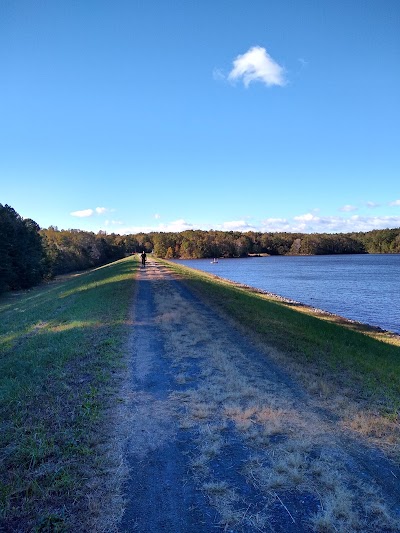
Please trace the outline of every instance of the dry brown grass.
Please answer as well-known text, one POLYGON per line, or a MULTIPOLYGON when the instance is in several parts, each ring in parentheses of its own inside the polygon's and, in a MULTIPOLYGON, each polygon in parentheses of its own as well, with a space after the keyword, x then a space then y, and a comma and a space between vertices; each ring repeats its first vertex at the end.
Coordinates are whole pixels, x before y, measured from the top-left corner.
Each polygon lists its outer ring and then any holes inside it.
POLYGON ((369 441, 384 448, 400 459, 400 421, 398 415, 384 415, 380 413, 375 413, 368 410, 360 410, 353 407, 353 409, 347 408, 347 416, 343 417, 342 426, 347 428, 358 434, 368 438, 369 441))

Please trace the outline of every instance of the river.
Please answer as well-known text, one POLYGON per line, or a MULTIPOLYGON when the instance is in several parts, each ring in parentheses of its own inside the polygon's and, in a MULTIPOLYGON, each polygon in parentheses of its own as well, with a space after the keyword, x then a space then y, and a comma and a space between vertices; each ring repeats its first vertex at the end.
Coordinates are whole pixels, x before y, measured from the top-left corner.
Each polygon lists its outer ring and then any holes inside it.
POLYGON ((376 326, 400 334, 400 254, 365 254, 360 255, 286 256, 253 257, 240 259, 219 259, 217 264, 212 264, 210 259, 190 260, 176 260, 177 263, 208 272, 224 278, 276 294, 354 320, 376 326))

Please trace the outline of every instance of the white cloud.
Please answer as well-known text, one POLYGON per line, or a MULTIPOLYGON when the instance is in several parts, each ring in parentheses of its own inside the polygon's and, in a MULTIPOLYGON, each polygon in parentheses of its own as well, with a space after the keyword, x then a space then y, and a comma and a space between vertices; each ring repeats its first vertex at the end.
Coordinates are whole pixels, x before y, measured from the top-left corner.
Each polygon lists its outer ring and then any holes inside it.
POLYGON ((259 231, 268 232, 275 232, 324 233, 339 233, 362 232, 370 231, 374 229, 396 228, 400 226, 400 216, 382 216, 374 217, 354 215, 348 217, 334 216, 317 216, 311 213, 296 216, 291 219, 282 219, 270 218, 263 220, 259 226, 259 231))
POLYGON ((261 222, 260 226, 259 231, 266 232, 279 232, 290 231, 291 227, 287 219, 283 218, 267 218, 261 222))
POLYGON ((366 202, 366 206, 369 208, 375 208, 380 206, 380 204, 379 203, 368 201, 370 202, 366 202))
POLYGON ((178 219, 178 220, 170 222, 166 224, 159 224, 156 226, 129 226, 121 228, 120 232, 124 234, 128 234, 158 232, 179 232, 187 230, 200 229, 209 229, 198 225, 194 225, 185 221, 184 219, 178 219))
POLYGON ((71 212, 70 215, 81 218, 84 217, 90 217, 96 213, 99 215, 104 214, 104 213, 113 211, 113 209, 109 209, 104 207, 96 207, 95 209, 91 209, 91 208, 83 210, 71 212))
POLYGON ((328 216, 321 216, 316 211, 309 213, 302 214, 289 218, 267 218, 263 220, 249 222, 242 219, 217 223, 205 223, 197 224, 181 219, 162 224, 158 223, 151 226, 122 226, 119 221, 109 221, 109 225, 113 224, 118 225, 118 234, 130 234, 157 232, 181 232, 187 230, 212 230, 249 232, 247 231, 264 232, 321 233, 339 233, 362 232, 370 231, 375 229, 396 228, 400 227, 400 216, 362 216, 358 215, 328 216))
POLYGON ((359 209, 355 206, 349 205, 345 205, 339 209, 339 211, 344 212, 350 212, 358 210, 359 209))
POLYGON ((156 219, 157 220, 161 218, 161 215, 157 213, 154 215, 155 220, 156 219))
MULTIPOLYGON (((252 82, 259 81, 268 86, 276 85, 281 86, 285 85, 284 70, 280 65, 273 60, 271 56, 267 53, 266 49, 259 46, 254 46, 242 55, 239 55, 233 62, 233 68, 228 76, 228 80, 233 82, 242 79, 246 88, 252 82)), ((217 72, 220 76, 221 72, 217 70, 213 72, 215 78, 217 72)))
POLYGON ((109 219, 105 220, 104 224, 107 226, 114 225, 123 225, 123 222, 118 220, 107 220, 109 219))
MULTIPOLYGON (((394 228, 400 226, 400 217, 391 217, 387 216, 375 217, 353 215, 349 217, 338 217, 334 216, 322 217, 315 217, 311 220, 304 221, 296 226, 293 226, 292 230, 306 233, 341 233, 369 231, 375 229, 394 228)), ((301 217, 295 217, 297 220, 301 217)))
POLYGON ((224 231, 239 231, 243 232, 250 231, 255 231, 256 229, 254 226, 248 223, 244 220, 238 220, 236 221, 230 221, 224 222, 221 224, 216 225, 216 229, 224 231))
POLYGON ((397 200, 396 200, 392 202, 389 203, 390 206, 400 206, 400 199, 399 199, 397 200))
POLYGON ((294 220, 301 221, 310 221, 318 219, 318 217, 317 217, 311 213, 306 213, 308 214, 301 215, 294 217, 294 220))
POLYGON ((187 222, 183 219, 179 219, 166 224, 160 224, 159 227, 158 231, 173 232, 178 232, 192 229, 196 228, 191 224, 187 222))
POLYGON ((71 216, 79 217, 81 218, 85 217, 89 217, 93 215, 94 213, 93 209, 84 209, 86 210, 75 211, 70 213, 71 216))
POLYGON ((130 234, 147 233, 160 231, 159 229, 154 227, 148 226, 124 226, 119 229, 118 233, 123 234, 130 234))

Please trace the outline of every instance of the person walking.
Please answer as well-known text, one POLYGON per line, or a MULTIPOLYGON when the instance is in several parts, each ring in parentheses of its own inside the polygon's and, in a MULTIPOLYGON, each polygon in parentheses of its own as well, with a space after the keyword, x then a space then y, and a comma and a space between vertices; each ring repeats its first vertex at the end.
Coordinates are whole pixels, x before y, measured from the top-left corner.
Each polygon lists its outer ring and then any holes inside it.
POLYGON ((146 259, 146 254, 144 250, 143 251, 141 255, 142 267, 145 267, 146 259))

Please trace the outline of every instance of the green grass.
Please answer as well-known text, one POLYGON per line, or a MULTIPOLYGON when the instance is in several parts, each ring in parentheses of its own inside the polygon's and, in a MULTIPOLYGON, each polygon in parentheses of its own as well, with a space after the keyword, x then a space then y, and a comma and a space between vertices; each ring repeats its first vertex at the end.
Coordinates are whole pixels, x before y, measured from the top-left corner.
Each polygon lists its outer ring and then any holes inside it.
POLYGON ((164 261, 169 267, 179 274, 182 280, 209 301, 232 317, 265 345, 270 346, 285 354, 287 361, 292 361, 303 368, 306 373, 311 370, 329 380, 334 379, 338 387, 351 388, 356 396, 361 394, 392 412, 397 412, 400 406, 400 356, 399 339, 369 327, 344 321, 338 317, 318 316, 312 310, 282 302, 262 294, 240 287, 235 284, 218 279, 214 276, 164 261))
POLYGON ((0 489, 0 529, 24 531, 72 531, 85 511, 87 485, 93 476, 98 476, 107 465, 99 450, 104 441, 103 428, 107 410, 115 399, 119 376, 124 366, 123 353, 129 330, 129 307, 132 301, 137 263, 130 258, 78 275, 72 275, 26 292, 3 296, 0 300, 0 448, 1 452, 0 489))

